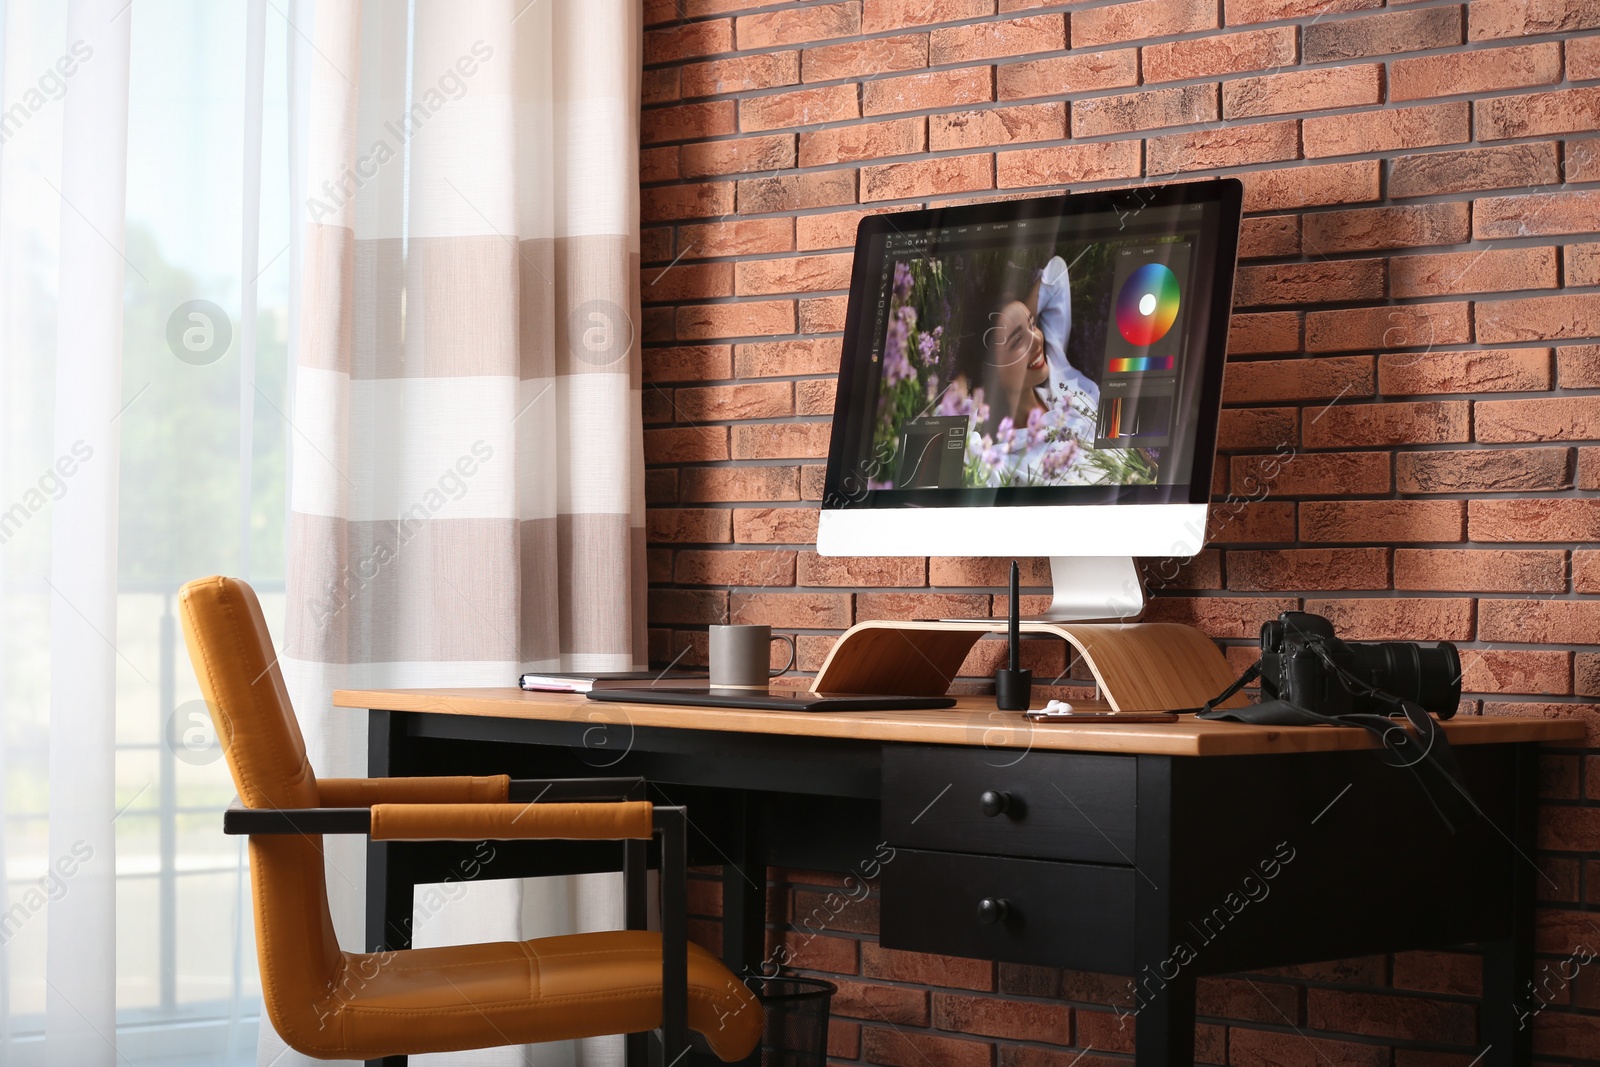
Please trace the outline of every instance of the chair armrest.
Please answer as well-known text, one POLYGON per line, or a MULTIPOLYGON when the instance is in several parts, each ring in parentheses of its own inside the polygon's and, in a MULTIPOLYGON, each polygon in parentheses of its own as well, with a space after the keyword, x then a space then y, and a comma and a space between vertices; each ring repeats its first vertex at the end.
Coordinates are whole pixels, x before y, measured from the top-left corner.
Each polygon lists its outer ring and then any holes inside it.
POLYGON ((225 834, 368 834, 373 840, 406 841, 449 840, 581 839, 598 840, 648 839, 652 836, 654 807, 647 800, 615 802, 495 804, 380 804, 367 808, 266 809, 231 807, 224 813, 225 834))
POLYGON ((511 779, 507 774, 487 777, 452 776, 375 778, 330 778, 318 780, 319 808, 368 808, 377 804, 413 804, 503 803, 517 801, 641 800, 645 795, 643 778, 511 779))

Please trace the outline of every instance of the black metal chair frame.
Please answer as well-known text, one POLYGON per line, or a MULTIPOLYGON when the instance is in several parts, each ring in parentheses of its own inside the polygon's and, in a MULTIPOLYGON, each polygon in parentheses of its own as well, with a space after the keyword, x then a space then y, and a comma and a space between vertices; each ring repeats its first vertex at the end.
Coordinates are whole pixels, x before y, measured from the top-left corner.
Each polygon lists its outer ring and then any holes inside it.
MULTIPOLYGON (((687 818, 684 806, 653 805, 653 836, 659 838, 663 992, 662 1063, 675 1064, 690 1046, 687 1018, 687 818)), ((224 811, 223 832, 230 835, 287 834, 313 835, 334 834, 369 835, 372 827, 369 808, 252 809, 234 805, 224 811)), ((645 779, 623 777, 578 779, 512 779, 507 802, 611 802, 647 799, 645 779)), ((643 839, 624 840, 625 928, 643 930, 648 924, 648 843, 643 839)), ((636 1041, 646 1035, 629 1035, 628 1062, 642 1064, 644 1050, 636 1041)))

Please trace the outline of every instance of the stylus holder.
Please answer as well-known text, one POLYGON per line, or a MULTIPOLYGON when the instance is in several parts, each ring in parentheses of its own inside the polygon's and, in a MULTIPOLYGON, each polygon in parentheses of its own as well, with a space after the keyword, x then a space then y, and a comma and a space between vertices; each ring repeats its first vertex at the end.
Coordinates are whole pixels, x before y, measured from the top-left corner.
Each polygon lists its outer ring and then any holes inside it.
POLYGON ((995 694, 997 708, 1001 710, 1025 711, 1029 709, 1031 699, 1032 671, 1028 669, 1012 669, 1002 668, 995 671, 995 694))

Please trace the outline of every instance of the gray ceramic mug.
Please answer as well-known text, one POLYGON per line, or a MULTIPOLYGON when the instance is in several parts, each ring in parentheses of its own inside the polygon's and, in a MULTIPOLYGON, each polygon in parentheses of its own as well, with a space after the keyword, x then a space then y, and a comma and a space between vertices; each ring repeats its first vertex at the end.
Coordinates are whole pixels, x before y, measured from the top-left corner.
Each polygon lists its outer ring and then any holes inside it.
POLYGON ((796 650, 793 638, 786 635, 773 635, 770 626, 753 624, 712 625, 709 632, 710 685, 714 687, 767 689, 770 678, 783 674, 795 665, 796 650), (777 670, 770 670, 770 643, 775 640, 787 642, 789 649, 789 661, 777 670))

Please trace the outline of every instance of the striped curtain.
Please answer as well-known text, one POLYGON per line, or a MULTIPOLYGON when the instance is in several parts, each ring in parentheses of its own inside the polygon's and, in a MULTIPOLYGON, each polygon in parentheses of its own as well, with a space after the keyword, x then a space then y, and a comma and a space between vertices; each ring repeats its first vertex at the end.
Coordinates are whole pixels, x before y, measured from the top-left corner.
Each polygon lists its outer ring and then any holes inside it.
MULTIPOLYGON (((366 3, 320 1, 304 29, 313 47, 306 114, 301 299, 296 337, 285 673, 320 774, 365 773, 365 716, 329 706, 330 691, 344 687, 509 686, 524 669, 617 670, 643 666, 645 651, 643 475, 638 320, 637 128, 641 19, 638 0, 370 0, 366 3)), ((620 904, 606 882, 600 891, 552 893, 508 883, 485 883, 416 931, 418 944, 514 937, 620 923, 620 904)), ((359 840, 329 840, 329 883, 342 943, 359 947, 364 863, 359 840)), ((502 1062, 488 1053, 451 1064, 502 1062)))

